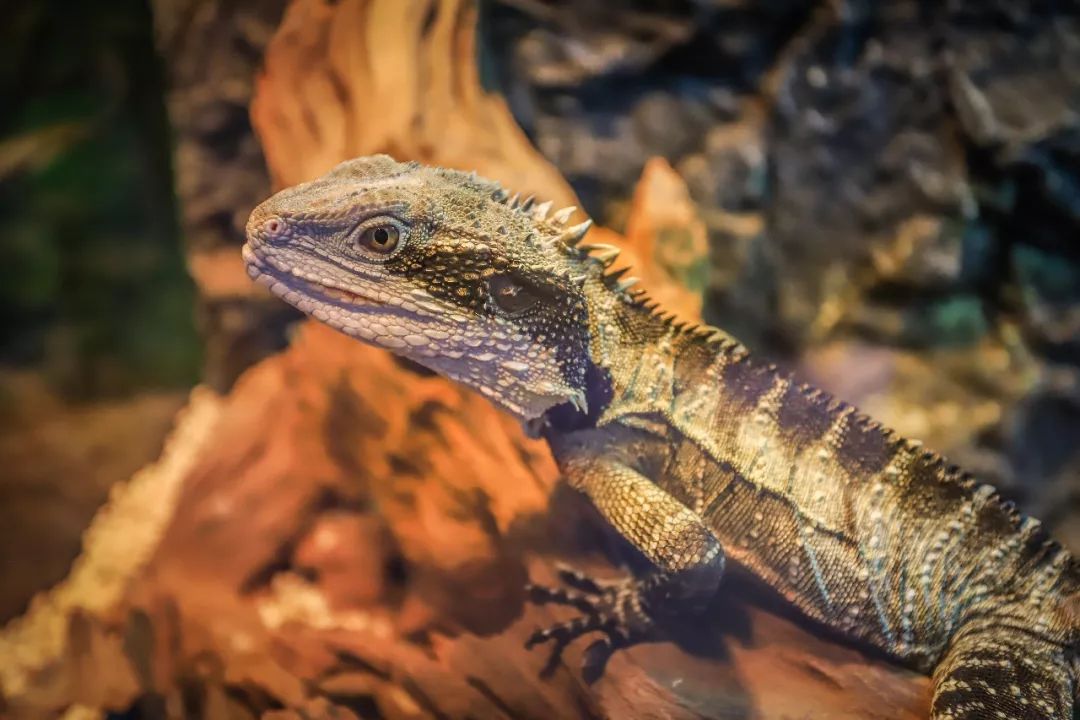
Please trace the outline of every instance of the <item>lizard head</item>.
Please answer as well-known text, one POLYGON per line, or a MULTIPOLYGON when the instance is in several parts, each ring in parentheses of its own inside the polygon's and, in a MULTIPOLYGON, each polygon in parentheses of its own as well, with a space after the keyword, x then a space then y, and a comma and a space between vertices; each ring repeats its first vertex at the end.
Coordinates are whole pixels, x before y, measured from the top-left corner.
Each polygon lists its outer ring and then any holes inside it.
POLYGON ((395 352, 476 389, 523 420, 535 418, 551 407, 569 402, 583 410, 589 336, 588 309, 584 287, 585 279, 599 275, 598 265, 574 247, 591 224, 566 225, 572 208, 550 215, 551 205, 513 198, 496 183, 466 173, 396 161, 383 154, 345 162, 321 178, 281 191, 257 207, 250 216, 243 254, 249 275, 295 307, 344 333, 395 352))

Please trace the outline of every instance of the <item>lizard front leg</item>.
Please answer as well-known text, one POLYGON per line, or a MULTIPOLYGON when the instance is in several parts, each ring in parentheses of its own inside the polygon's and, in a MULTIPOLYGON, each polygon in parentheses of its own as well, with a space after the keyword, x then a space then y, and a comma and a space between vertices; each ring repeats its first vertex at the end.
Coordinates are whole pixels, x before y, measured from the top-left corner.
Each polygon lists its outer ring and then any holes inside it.
POLYGON ((614 582, 593 580, 572 570, 562 570, 559 577, 569 588, 529 587, 532 602, 570 605, 583 613, 576 619, 537 631, 527 641, 526 647, 553 640, 554 645, 546 671, 553 669, 566 645, 588 632, 600 631, 604 635, 586 648, 583 673, 590 682, 601 675, 608 658, 616 650, 652 637, 655 623, 665 617, 699 613, 715 592, 723 572, 724 555, 718 539, 699 517, 647 477, 615 458, 582 458, 565 463, 564 468, 571 485, 586 494, 605 519, 652 563, 653 569, 643 577, 614 582))

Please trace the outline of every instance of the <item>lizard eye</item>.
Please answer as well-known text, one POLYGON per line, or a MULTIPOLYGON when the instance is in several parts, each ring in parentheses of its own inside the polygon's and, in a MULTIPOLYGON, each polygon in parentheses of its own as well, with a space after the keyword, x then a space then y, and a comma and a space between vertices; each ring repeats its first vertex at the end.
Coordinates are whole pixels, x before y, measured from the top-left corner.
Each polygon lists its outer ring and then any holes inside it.
POLYGON ((354 243, 357 249, 365 255, 377 257, 386 257, 390 255, 401 245, 404 234, 403 229, 397 221, 386 218, 379 218, 372 222, 364 223, 354 232, 354 243))
POLYGON ((511 314, 519 314, 533 307, 540 299, 524 287, 505 276, 493 276, 489 282, 489 290, 494 303, 504 312, 511 314))
POLYGON ((398 243, 400 233, 396 227, 392 225, 386 225, 365 229, 361 234, 359 240, 362 246, 379 253, 388 253, 395 249, 398 243))

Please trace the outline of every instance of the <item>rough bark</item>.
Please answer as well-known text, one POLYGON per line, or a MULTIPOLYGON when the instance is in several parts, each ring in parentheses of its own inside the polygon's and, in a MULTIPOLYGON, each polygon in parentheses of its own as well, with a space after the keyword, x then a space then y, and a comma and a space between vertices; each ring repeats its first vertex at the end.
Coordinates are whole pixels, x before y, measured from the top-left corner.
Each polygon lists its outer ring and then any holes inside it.
POLYGON ((267 45, 281 17, 286 0, 239 2, 232 0, 153 0, 153 10, 157 47, 166 64, 168 113, 175 140, 174 167, 188 269, 198 289, 197 313, 204 351, 203 382, 220 391, 226 391, 245 368, 283 347, 286 323, 296 319, 296 313, 253 292, 239 257, 247 214, 269 192, 270 184, 260 146, 250 127, 249 109, 255 76, 267 45))
MULTIPOLYGON (((398 718, 451 717, 918 718, 927 712, 927 679, 830 640, 790 616, 742 579, 730 578, 704 626, 676 629, 677 642, 641 646, 618 654, 595 686, 579 679, 580 644, 570 648, 550 678, 539 676, 546 657, 521 646, 532 629, 563 617, 562 610, 525 606, 522 589, 525 580, 550 581, 560 560, 613 576, 625 550, 581 499, 561 485, 547 450, 482 398, 316 324, 304 324, 288 349, 247 370, 225 397, 197 389, 161 461, 121 488, 87 533, 84 553, 69 578, 0 635, 0 682, 9 715, 36 718, 72 707, 133 710, 139 716, 398 718)), ((499 98, 481 89, 474 64, 475 8, 464 1, 294 0, 271 44, 253 108, 272 176, 279 186, 302 181, 351 156, 378 151, 478 171, 564 204, 574 198, 561 176, 532 149, 499 98)), ((599 228, 603 240, 626 245, 649 290, 688 318, 700 313, 700 296, 684 286, 704 261, 703 225, 685 187, 665 162, 649 165, 630 209, 627 238, 599 228)))

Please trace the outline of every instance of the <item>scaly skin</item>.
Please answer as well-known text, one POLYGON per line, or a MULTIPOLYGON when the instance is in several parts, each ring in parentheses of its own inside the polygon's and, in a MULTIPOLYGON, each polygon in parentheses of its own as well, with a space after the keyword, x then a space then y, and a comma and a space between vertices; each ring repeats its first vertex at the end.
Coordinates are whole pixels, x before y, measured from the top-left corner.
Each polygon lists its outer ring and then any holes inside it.
POLYGON ((1020 517, 989 488, 842 403, 750 357, 743 347, 719 330, 675 324, 617 274, 605 274, 614 249, 580 243, 590 224, 567 226, 568 213, 509 197, 497 184, 467 174, 373 157, 346 162, 321 179, 283 191, 254 210, 244 254, 251 276, 295 306, 347 334, 392 350, 476 389, 545 437, 567 478, 655 567, 647 575, 604 584, 570 571, 562 573, 567 588, 531 587, 532 600, 572 605, 583 612, 576 620, 537 632, 529 643, 553 642, 553 661, 567 643, 588 632, 601 634, 586 651, 586 676, 597 677, 612 651, 660 633, 665 618, 699 612, 718 588, 726 560, 754 573, 806 616, 935 676, 932 718, 1071 718, 1076 686, 1080 566, 1031 519, 1020 517))

